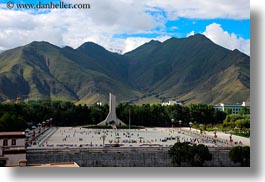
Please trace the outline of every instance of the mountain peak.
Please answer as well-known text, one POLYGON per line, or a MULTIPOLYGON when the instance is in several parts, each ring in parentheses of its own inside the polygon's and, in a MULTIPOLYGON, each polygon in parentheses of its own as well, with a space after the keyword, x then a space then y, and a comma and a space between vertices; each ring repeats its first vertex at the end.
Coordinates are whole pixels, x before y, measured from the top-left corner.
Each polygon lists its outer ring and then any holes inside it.
POLYGON ((153 43, 151 44, 157 43, 161 43, 161 42, 157 40, 153 40, 153 39, 148 43, 153 43))
POLYGON ((47 49, 51 49, 56 48, 54 49, 59 49, 61 48, 57 46, 45 41, 34 41, 30 43, 25 46, 22 47, 27 48, 31 48, 38 49, 42 49, 46 50, 47 49))
POLYGON ((195 42, 199 43, 203 42, 208 43, 206 42, 210 43, 211 41, 211 43, 213 42, 204 35, 202 34, 196 34, 194 35, 190 35, 192 36, 180 38, 172 37, 163 42, 162 44, 166 44, 170 42, 172 44, 176 44, 174 43, 179 42, 180 44, 180 41, 183 42, 181 41, 185 42, 189 42, 193 44, 195 42))
POLYGON ((206 38, 208 38, 203 34, 196 34, 192 36, 191 37, 206 38))
POLYGON ((213 42, 211 40, 204 35, 202 34, 194 34, 196 35, 192 35, 186 38, 187 40, 200 41, 204 41, 213 42))
POLYGON ((76 49, 83 49, 98 50, 107 50, 105 48, 93 42, 86 42, 84 43, 80 46, 76 49))
POLYGON ((65 46, 61 48, 63 49, 70 50, 75 50, 71 47, 69 46, 65 46))
MULTIPOLYGON (((51 45, 51 46, 56 46, 46 41, 34 41, 28 44, 28 45, 51 45)), ((56 47, 57 47, 57 46, 56 47)))

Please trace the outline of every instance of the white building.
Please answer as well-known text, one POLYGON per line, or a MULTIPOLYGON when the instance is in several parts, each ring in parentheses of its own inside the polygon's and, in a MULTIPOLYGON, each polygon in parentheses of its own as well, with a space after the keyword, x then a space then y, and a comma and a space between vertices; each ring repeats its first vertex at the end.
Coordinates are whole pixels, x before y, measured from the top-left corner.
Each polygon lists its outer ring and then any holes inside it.
POLYGON ((164 106, 177 105, 183 105, 183 103, 178 101, 170 100, 172 101, 164 102, 160 105, 164 106))
POLYGON ((224 112, 226 109, 231 109, 232 114, 236 114, 240 113, 240 112, 243 107, 247 107, 245 108, 250 109, 250 102, 244 102, 241 104, 227 104, 221 103, 217 105, 214 106, 215 109, 219 110, 224 112))
POLYGON ((24 132, 0 132, 0 166, 17 166, 21 160, 26 160, 25 137, 26 139, 25 134, 24 132))

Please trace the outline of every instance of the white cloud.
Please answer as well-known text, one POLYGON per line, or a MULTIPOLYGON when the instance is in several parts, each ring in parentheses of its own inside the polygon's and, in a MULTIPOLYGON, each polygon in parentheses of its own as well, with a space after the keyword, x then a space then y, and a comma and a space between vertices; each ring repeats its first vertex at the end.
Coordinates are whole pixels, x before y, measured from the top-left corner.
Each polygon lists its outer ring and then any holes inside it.
MULTIPOLYGON (((161 31, 156 32, 156 27, 165 28, 165 23, 168 19, 175 19, 179 17, 196 18, 231 18, 236 19, 245 18, 249 18, 249 4, 248 0, 199 0, 177 0, 169 0, 165 1, 157 0, 143 0, 139 1, 131 0, 100 0, 102 1, 94 0, 85 1, 69 0, 75 3, 91 3, 91 9, 65 10, 51 10, 47 13, 38 14, 32 11, 15 11, 5 9, 5 4, 0 4, 0 50, 8 49, 27 44, 33 41, 47 41, 53 44, 60 46, 68 45, 75 48, 87 41, 91 41, 99 44, 107 48, 121 49, 123 53, 135 48, 139 45, 151 40, 150 38, 130 37, 123 39, 118 39, 112 37, 116 34, 130 34, 153 33, 158 34, 155 39, 163 40, 170 35, 161 31), (158 13, 154 16, 145 12, 148 10, 158 13), (160 10, 163 9, 168 17, 164 17, 160 10)), ((172 29, 178 30, 177 25, 172 29)), ((178 31, 174 35, 178 35, 178 31)))
POLYGON ((192 31, 185 36, 187 37, 192 36, 196 33, 193 31, 192 31))
POLYGON ((250 55, 250 40, 248 39, 243 39, 243 38, 236 35, 237 34, 226 32, 228 31, 223 30, 220 24, 213 23, 209 25, 206 28, 205 32, 202 33, 217 44, 222 46, 228 49, 232 50, 237 49, 244 53, 248 55, 250 55))
MULTIPOLYGON (((81 10, 80 9, 76 10, 52 10, 48 13, 38 14, 32 14, 32 11, 15 11, 4 9, 0 9, 0 45, 1 49, 8 49, 27 44, 33 41, 39 41, 44 40, 50 42, 59 46, 68 45, 75 48, 86 41, 92 41, 100 44, 104 46, 108 45, 107 41, 111 40, 114 34, 129 33, 142 33, 148 31, 154 27, 159 26, 161 23, 154 20, 151 15, 145 13, 144 7, 141 3, 137 3, 133 1, 116 0, 108 1, 102 1, 92 0, 88 2, 91 4, 91 9, 81 10)), ((85 1, 78 1, 83 3, 85 1)))
MULTIPOLYGON (((113 52, 117 52, 123 54, 127 52, 131 51, 136 48, 142 45, 147 42, 151 41, 152 40, 157 40, 161 42, 162 42, 172 37, 168 36, 159 36, 154 38, 135 37, 129 37, 124 39, 118 38, 111 38, 109 37, 94 39, 93 43, 94 42, 98 42, 98 44, 102 45, 108 50, 113 52)), ((92 39, 91 37, 90 39, 92 39)))
POLYGON ((250 0, 176 0, 164 0, 166 1, 158 0, 146 0, 148 5, 152 7, 152 6, 156 6, 160 7, 166 11, 170 19, 175 19, 179 17, 192 18, 199 18, 208 19, 219 18, 242 19, 249 19, 250 15, 250 0))

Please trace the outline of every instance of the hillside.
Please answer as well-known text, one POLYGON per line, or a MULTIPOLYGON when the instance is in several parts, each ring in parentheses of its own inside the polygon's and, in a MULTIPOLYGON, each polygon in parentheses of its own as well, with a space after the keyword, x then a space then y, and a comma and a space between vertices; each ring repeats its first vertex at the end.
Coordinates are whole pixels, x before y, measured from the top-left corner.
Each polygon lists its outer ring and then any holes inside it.
POLYGON ((33 99, 47 99, 77 101, 79 103, 92 104, 99 101, 104 102, 108 101, 108 93, 111 92, 117 95, 118 102, 155 103, 165 100, 174 99, 190 102, 216 103, 221 102, 241 102, 250 99, 250 57, 236 50, 232 51, 215 44, 203 35, 196 35, 186 38, 173 38, 169 39, 164 42, 155 41, 151 41, 126 54, 122 55, 108 51, 101 46, 91 42, 86 42, 76 49, 69 47, 60 48, 47 42, 33 42, 27 45, 6 51, 0 54, 0 100, 14 99, 18 97, 33 99))
POLYGON ((84 54, 80 54, 80 52, 69 47, 64 48, 60 48, 45 42, 33 42, 31 44, 7 51, 0 55, 0 97, 4 100, 9 98, 14 99, 18 96, 31 99, 46 99, 63 100, 78 101, 81 103, 93 103, 102 100, 107 100, 108 94, 110 92, 116 94, 121 101, 135 97, 138 93, 122 82, 115 78, 117 77, 115 70, 108 70, 95 59, 84 54))
POLYGON ((249 73, 250 61, 249 56, 242 53, 237 50, 231 51, 215 44, 203 35, 197 35, 186 38, 172 38, 160 44, 153 45, 153 42, 148 43, 124 55, 132 60, 129 71, 129 75, 134 75, 130 78, 130 82, 134 83, 136 88, 140 89, 145 93, 146 97, 154 97, 161 100, 175 99, 190 102, 216 103, 221 102, 241 102, 249 98, 249 82, 250 84, 249 73), (154 49, 152 51, 142 53, 142 50, 150 46, 154 49))

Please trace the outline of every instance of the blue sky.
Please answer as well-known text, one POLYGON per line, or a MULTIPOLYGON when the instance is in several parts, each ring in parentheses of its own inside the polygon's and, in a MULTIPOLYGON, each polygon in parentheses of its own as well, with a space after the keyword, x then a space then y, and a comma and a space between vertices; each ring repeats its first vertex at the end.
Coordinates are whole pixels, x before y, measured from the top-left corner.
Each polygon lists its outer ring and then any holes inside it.
MULTIPOLYGON (((59 46, 69 45, 75 48, 87 41, 91 41, 99 44, 110 50, 124 53, 131 50, 152 39, 163 41, 171 37, 185 37, 199 33, 203 34, 216 43, 231 50, 238 49, 246 54, 250 55, 250 9, 249 0, 169 0, 165 1, 157 0, 114 0, 110 1, 106 0, 65 0, 64 3, 89 3, 92 9, 80 10, 73 10, 65 9, 57 10, 17 9, 7 9, 6 4, 10 0, 0 0, 0 51, 18 46, 24 45, 33 41, 48 41, 59 46)), ((14 3, 35 3, 40 1, 26 0, 13 0, 14 3)), ((41 4, 50 3, 50 0, 41 0, 41 4)), ((60 1, 51 1, 55 3, 60 1)))
POLYGON ((207 25, 214 23, 220 24, 223 28, 225 30, 230 33, 234 33, 239 36, 245 39, 249 39, 250 37, 250 20, 248 19, 243 20, 223 19, 209 19, 211 20, 203 19, 196 19, 180 18, 176 20, 171 20, 166 22, 164 27, 156 27, 151 30, 151 32, 144 33, 126 34, 127 33, 120 34, 116 34, 115 37, 123 38, 132 37, 143 37, 154 38, 162 34, 163 35, 168 35, 174 37, 186 37, 186 35, 192 31, 196 34, 200 33, 200 34, 204 32, 207 25))

